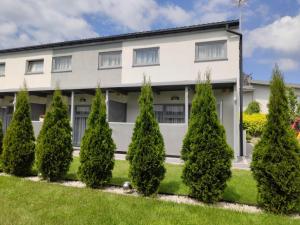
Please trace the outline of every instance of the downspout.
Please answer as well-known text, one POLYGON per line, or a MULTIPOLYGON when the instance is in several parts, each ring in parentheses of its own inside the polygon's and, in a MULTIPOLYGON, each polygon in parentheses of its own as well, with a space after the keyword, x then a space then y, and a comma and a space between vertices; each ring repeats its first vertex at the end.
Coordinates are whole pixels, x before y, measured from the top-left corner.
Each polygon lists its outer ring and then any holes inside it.
POLYGON ((226 25, 226 31, 228 32, 239 36, 239 68, 240 72, 239 77, 239 87, 240 105, 240 118, 239 125, 240 143, 240 156, 241 156, 245 155, 243 153, 243 54, 242 49, 243 43, 243 35, 240 33, 229 29, 228 25, 226 25))

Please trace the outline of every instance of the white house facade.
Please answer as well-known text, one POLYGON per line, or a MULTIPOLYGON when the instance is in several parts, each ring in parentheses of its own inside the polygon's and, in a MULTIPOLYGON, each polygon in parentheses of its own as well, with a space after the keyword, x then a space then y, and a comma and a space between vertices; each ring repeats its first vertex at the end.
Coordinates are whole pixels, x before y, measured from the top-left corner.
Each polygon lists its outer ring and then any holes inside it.
POLYGON ((240 64, 241 60, 240 43, 240 37, 235 33, 239 27, 239 21, 230 21, 160 30, 134 33, 41 45, 10 49, 0 50, 0 117, 4 122, 4 132, 9 123, 14 109, 14 99, 16 94, 25 81, 30 94, 31 114, 36 136, 42 125, 42 118, 50 104, 53 92, 58 85, 69 105, 70 118, 73 131, 73 146, 80 146, 80 142, 86 127, 86 122, 95 90, 99 83, 106 97, 108 119, 117 147, 117 151, 125 153, 130 142, 135 120, 139 110, 137 101, 144 76, 151 79, 154 95, 154 109, 165 143, 167 155, 176 157, 180 156, 182 141, 188 126, 189 111, 194 93, 195 84, 200 73, 204 74, 207 69, 211 71, 211 81, 216 99, 219 118, 226 130, 227 140, 234 150, 236 158, 241 155, 240 143, 240 64))
MULTIPOLYGON (((259 103, 261 109, 261 113, 267 114, 268 112, 268 106, 270 94, 270 82, 266 81, 256 80, 250 80, 247 85, 244 85, 243 90, 243 110, 247 110, 246 109, 250 102, 255 101, 259 103)), ((298 84, 287 84, 287 86, 293 88, 296 96, 297 96, 298 102, 300 102, 300 85, 298 84)))

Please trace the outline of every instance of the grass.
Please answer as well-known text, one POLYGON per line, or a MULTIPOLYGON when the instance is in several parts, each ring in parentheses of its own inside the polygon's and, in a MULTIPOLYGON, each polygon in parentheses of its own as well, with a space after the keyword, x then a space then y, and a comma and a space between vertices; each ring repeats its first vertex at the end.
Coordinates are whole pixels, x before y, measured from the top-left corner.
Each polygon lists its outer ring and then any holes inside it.
MULTIPOLYGON (((231 179, 228 183, 228 186, 225 191, 223 198, 225 201, 242 203, 252 205, 257 205, 256 199, 257 191, 256 184, 252 176, 250 171, 240 170, 233 170, 233 175, 231 179)), ((184 195, 188 195, 189 191, 186 185, 182 182, 181 178, 182 170, 182 165, 166 164, 167 171, 165 177, 160 186, 159 191, 161 193, 175 194, 184 195)), ((128 161, 116 160, 115 166, 113 172, 113 177, 110 184, 118 185, 122 185, 124 181, 128 181, 128 166, 129 168, 128 161)), ((67 175, 67 179, 73 180, 77 180, 77 171, 80 163, 78 157, 74 157, 73 161, 70 168, 69 172, 67 175)))
POLYGON ((299 220, 286 217, 267 214, 252 214, 242 213, 205 206, 206 207, 164 202, 149 198, 126 196, 120 196, 86 188, 82 189, 68 187, 42 182, 37 183, 14 177, 0 177, 0 224, 7 225, 36 225, 40 224, 57 225, 79 225, 108 224, 112 225, 117 224, 130 225, 135 224, 139 225, 146 224, 166 225, 187 224, 202 224, 213 225, 224 224, 229 225, 252 224, 276 225, 285 224, 299 224, 299 220))

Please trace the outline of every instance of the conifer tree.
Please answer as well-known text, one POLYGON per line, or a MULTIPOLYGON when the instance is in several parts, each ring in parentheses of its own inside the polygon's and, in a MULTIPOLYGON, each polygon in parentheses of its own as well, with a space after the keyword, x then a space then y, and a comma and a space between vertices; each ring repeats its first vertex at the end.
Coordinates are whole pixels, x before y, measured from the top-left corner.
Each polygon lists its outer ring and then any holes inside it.
POLYGON ((293 88, 291 87, 287 87, 286 89, 288 101, 288 107, 289 117, 290 123, 293 123, 295 120, 297 113, 297 96, 296 96, 293 88))
POLYGON ((7 173, 13 174, 19 176, 25 176, 30 174, 32 166, 34 161, 35 147, 35 141, 33 128, 30 115, 30 109, 28 93, 25 86, 25 88, 21 89, 17 95, 15 111, 14 111, 12 119, 6 131, 3 141, 2 164, 3 170, 7 173))
MULTIPOLYGON (((0 161, 1 159, 2 150, 3 138, 3 126, 2 128, 3 124, 2 126, 2 121, 0 118, 0 161)), ((1 161, 0 163, 1 165, 1 161)))
POLYGON ((89 187, 100 187, 108 183, 112 176, 112 172, 114 165, 114 154, 116 147, 112 138, 112 132, 106 119, 106 109, 105 100, 99 88, 97 88, 95 96, 92 105, 91 111, 88 118, 88 125, 83 137, 81 145, 80 156, 80 165, 78 173, 81 180, 89 187))
POLYGON ((51 181, 60 179, 64 177, 68 170, 72 159, 72 153, 73 149, 72 144, 72 139, 70 123, 67 106, 63 100, 60 90, 56 90, 54 93, 53 99, 50 107, 46 114, 43 125, 37 140, 37 152, 36 156, 37 160, 37 167, 43 178, 51 181))
POLYGON ((251 165, 251 169, 257 182, 258 192, 258 202, 265 210, 277 213, 287 213, 293 210, 300 199, 300 164, 299 157, 300 149, 295 134, 292 130, 290 125, 289 116, 288 100, 282 74, 277 65, 274 69, 270 89, 271 87, 271 92, 269 100, 269 113, 267 116, 267 123, 261 139, 254 149, 253 158, 251 165))
POLYGON ((134 186, 138 192, 146 196, 148 196, 156 193, 161 181, 164 177, 165 171, 164 165, 165 153, 163 138, 160 132, 158 123, 155 117, 153 106, 153 96, 150 81, 147 83, 144 79, 144 83, 141 90, 141 94, 139 98, 139 105, 140 111, 136 120, 132 138, 127 155, 127 161, 128 159, 130 164, 129 175, 134 186))
POLYGON ((183 142, 181 156, 184 161, 184 167, 182 177, 185 184, 189 187, 191 196, 199 200, 210 203, 217 201, 221 198, 225 188, 227 180, 231 177, 231 161, 233 157, 233 152, 228 143, 227 145, 224 127, 219 122, 216 109, 216 102, 209 79, 209 72, 206 73, 207 80, 204 82, 199 82, 196 85, 196 92, 193 98, 188 130, 183 142))

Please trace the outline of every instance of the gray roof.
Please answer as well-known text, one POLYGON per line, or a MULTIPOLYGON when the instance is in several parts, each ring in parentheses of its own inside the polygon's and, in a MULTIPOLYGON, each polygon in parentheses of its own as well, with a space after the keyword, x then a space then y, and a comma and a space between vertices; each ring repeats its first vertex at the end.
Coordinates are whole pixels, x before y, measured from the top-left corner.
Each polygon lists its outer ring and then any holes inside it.
MULTIPOLYGON (((251 80, 251 84, 264 85, 268 86, 270 85, 270 81, 258 80, 251 80)), ((300 84, 298 83, 299 84, 295 83, 286 83, 287 86, 295 88, 299 88, 300 90, 300 84)))
POLYGON ((200 31, 205 30, 235 28, 239 27, 239 20, 231 20, 229 21, 225 21, 212 23, 202 24, 172 28, 155 30, 123 34, 108 36, 76 40, 66 41, 54 43, 43 44, 16 48, 4 49, 0 50, 0 54, 18 52, 30 50, 46 49, 75 46, 79 45, 92 44, 108 42, 115 42, 125 40, 140 38, 145 38, 149 37, 165 35, 181 33, 187 32, 200 31))

